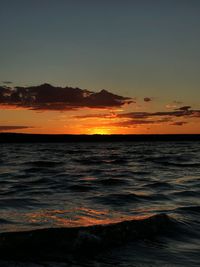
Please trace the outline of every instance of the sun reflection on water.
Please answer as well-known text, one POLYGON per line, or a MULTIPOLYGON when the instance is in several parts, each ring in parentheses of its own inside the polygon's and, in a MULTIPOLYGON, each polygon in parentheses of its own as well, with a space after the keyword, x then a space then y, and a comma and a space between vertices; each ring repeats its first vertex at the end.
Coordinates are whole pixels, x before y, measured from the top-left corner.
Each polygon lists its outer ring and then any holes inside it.
POLYGON ((93 209, 86 208, 80 207, 82 208, 78 208, 69 210, 53 210, 39 211, 27 214, 27 219, 28 223, 35 224, 43 224, 48 225, 52 227, 72 227, 87 226, 103 224, 107 224, 116 223, 127 220, 136 220, 143 219, 149 216, 145 215, 129 215, 115 214, 107 210, 101 210, 101 211, 93 209))

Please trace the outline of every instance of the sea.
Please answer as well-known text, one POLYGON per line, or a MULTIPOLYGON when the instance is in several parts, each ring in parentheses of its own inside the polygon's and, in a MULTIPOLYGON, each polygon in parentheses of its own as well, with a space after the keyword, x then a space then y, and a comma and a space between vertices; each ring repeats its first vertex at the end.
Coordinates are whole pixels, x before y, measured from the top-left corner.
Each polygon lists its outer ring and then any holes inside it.
POLYGON ((48 267, 81 266, 108 267, 112 266, 127 267, 172 266, 189 267, 200 267, 200 141, 179 141, 149 142, 102 142, 46 143, 0 144, 0 266, 19 267, 48 267))

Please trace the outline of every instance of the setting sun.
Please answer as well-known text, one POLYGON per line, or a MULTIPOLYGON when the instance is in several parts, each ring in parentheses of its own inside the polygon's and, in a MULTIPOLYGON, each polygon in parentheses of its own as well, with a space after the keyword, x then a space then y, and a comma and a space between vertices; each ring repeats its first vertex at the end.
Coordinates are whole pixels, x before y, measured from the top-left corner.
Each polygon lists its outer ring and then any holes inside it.
POLYGON ((89 134, 97 134, 102 135, 111 134, 110 130, 112 129, 106 128, 102 128, 98 127, 100 128, 93 128, 89 130, 89 134))

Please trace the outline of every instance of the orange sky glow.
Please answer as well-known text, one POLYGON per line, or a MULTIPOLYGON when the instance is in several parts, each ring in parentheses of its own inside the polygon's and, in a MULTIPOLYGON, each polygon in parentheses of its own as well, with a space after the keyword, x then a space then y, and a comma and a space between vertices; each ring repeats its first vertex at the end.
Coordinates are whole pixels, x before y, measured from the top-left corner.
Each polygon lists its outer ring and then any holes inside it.
MULTIPOLYGON (((200 110, 194 107, 187 106, 180 102, 166 103, 154 98, 147 97, 143 99, 128 98, 116 95, 104 90, 98 93, 92 93, 96 96, 89 101, 85 95, 83 101, 87 100, 86 104, 82 103, 72 107, 70 101, 62 102, 58 99, 56 103, 44 96, 44 100, 37 99, 33 101, 18 100, 18 102, 14 102, 9 94, 10 99, 6 98, 7 103, 1 99, 0 112, 0 132, 32 133, 49 134, 105 134, 187 134, 191 134, 200 133, 199 120, 200 122, 200 110), (116 102, 119 98, 121 102, 116 102)), ((53 97, 57 98, 59 88, 49 87, 45 85, 41 85, 40 91, 49 89, 53 97)), ((17 91, 14 89, 10 89, 11 94, 17 91)))

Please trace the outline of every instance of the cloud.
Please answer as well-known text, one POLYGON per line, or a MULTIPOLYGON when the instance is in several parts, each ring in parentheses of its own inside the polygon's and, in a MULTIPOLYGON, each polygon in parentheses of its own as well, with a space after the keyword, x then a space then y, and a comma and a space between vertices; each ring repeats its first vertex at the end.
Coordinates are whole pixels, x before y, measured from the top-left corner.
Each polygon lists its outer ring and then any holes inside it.
POLYGON ((33 127, 27 126, 1 126, 0 124, 0 132, 9 131, 15 130, 26 129, 31 128, 33 127))
POLYGON ((187 124, 189 122, 184 121, 180 121, 178 122, 174 122, 170 125, 178 126, 181 126, 187 124))
POLYGON ((178 101, 176 100, 172 102, 177 105, 182 105, 184 103, 182 101, 178 101))
POLYGON ((118 115, 118 117, 133 119, 134 118, 144 118, 159 117, 167 116, 172 117, 200 117, 200 110, 196 110, 190 109, 192 107, 188 106, 183 106, 185 107, 180 107, 180 108, 173 111, 166 111, 150 112, 136 112, 126 113, 118 115))
POLYGON ((200 110, 194 110, 189 106, 184 106, 173 111, 169 111, 147 112, 136 112, 122 113, 118 114, 114 112, 112 114, 112 112, 105 114, 92 114, 76 116, 73 118, 80 119, 107 119, 108 121, 106 126, 124 127, 128 128, 135 127, 138 125, 153 124, 158 124, 171 123, 168 125, 181 126, 182 126, 188 123, 191 118, 200 118, 200 110), (176 121, 179 119, 185 119, 181 121, 176 121))
POLYGON ((169 122, 172 120, 169 118, 161 118, 163 119, 153 120, 154 119, 150 120, 144 120, 146 119, 142 120, 140 119, 132 120, 134 119, 123 121, 114 122, 110 124, 108 125, 110 125, 118 127, 131 128, 139 125, 154 124, 159 124, 169 122))
POLYGON ((185 111, 189 111, 190 108, 191 110, 191 106, 183 106, 177 109, 178 110, 185 111))
POLYGON ((95 119, 93 118, 97 119, 100 118, 105 119, 109 119, 116 118, 118 115, 116 113, 112 112, 108 113, 100 114, 89 114, 83 115, 73 116, 73 118, 78 119, 95 119))
POLYGON ((148 112, 135 112, 116 114, 118 113, 99 114, 89 114, 77 116, 73 117, 78 119, 95 118, 114 118, 133 119, 137 119, 137 120, 141 119, 145 120, 157 117, 164 117, 177 118, 181 117, 190 118, 199 118, 200 116, 200 110, 198 110, 188 109, 192 107, 187 106, 183 107, 182 107, 177 110, 172 111, 168 111, 148 112))
POLYGON ((99 92, 94 92, 84 89, 68 87, 63 88, 61 87, 55 87, 49 84, 41 84, 43 85, 28 87, 18 87, 12 88, 4 86, 0 87, 0 105, 12 105, 18 107, 30 109, 35 110, 69 110, 78 109, 83 107, 92 108, 109 108, 120 107, 125 104, 129 104, 133 102, 131 98, 117 95, 111 93, 106 90, 102 90, 99 92))
POLYGON ((165 107, 168 109, 173 109, 177 108, 177 105, 173 104, 167 104, 165 107))
POLYGON ((182 126, 188 123, 188 121, 176 121, 178 117, 179 118, 189 119, 194 118, 200 118, 200 110, 194 110, 189 106, 184 106, 177 109, 176 110, 169 112, 162 112, 164 111, 156 112, 135 112, 120 114, 116 117, 120 118, 125 119, 125 121, 119 122, 115 125, 125 127, 131 127, 131 125, 142 124, 156 124, 163 123, 172 122, 171 125, 178 126, 182 126))
POLYGON ((3 84, 8 85, 12 84, 14 82, 8 81, 2 81, 3 84))
POLYGON ((152 100, 152 98, 146 97, 144 98, 144 102, 151 102, 152 100))
MULTIPOLYGON (((184 103, 180 101, 175 101, 177 100, 173 101, 173 102, 166 105, 166 108, 169 109, 176 109, 180 110, 180 107, 178 107, 184 103)), ((188 107, 189 109, 189 106, 185 106, 188 107)))
POLYGON ((193 110, 193 112, 192 117, 195 118, 200 118, 200 110, 193 110))

